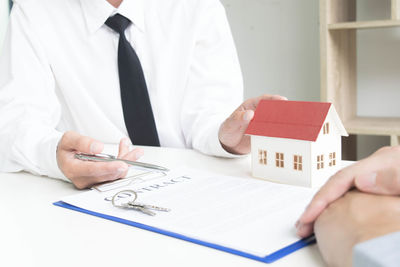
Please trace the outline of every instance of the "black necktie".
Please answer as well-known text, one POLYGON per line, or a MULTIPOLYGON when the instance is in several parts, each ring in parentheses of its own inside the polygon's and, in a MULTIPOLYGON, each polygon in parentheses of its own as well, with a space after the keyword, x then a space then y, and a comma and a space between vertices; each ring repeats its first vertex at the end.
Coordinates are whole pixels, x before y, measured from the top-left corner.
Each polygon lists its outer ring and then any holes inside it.
POLYGON ((105 23, 110 28, 119 33, 118 56, 118 64, 120 85, 122 106, 123 107, 124 119, 130 138, 134 144, 139 145, 160 146, 159 140, 148 92, 145 79, 139 58, 130 44, 127 40, 124 33, 126 28, 131 24, 130 20, 119 14, 117 14, 107 19, 105 23))

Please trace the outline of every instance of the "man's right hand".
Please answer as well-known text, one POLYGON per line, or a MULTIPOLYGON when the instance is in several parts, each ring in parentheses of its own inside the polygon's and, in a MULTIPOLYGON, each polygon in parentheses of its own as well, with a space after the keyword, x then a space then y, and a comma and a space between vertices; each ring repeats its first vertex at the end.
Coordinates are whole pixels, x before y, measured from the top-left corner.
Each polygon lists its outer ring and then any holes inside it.
MULTIPOLYGON (((57 162, 60 169, 67 178, 71 180, 74 185, 79 189, 86 188, 98 183, 114 180, 125 177, 128 171, 128 165, 122 161, 106 162, 83 161, 75 158, 75 154, 78 153, 97 154, 102 152, 104 148, 104 144, 92 138, 70 131, 64 134, 58 145, 57 154, 57 162)), ((137 148, 130 151, 129 147, 131 143, 128 138, 125 138, 120 140, 118 158, 120 158, 135 161, 142 156, 144 152, 142 148, 137 148)))

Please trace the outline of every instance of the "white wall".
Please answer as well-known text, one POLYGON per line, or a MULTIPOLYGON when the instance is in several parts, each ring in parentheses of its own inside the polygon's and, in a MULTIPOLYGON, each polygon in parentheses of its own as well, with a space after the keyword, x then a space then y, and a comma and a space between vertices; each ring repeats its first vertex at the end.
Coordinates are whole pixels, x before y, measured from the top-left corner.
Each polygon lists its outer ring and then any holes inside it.
POLYGON ((293 100, 319 100, 320 81, 319 76, 319 40, 318 17, 318 0, 221 0, 226 9, 238 50, 244 76, 246 98, 255 96, 265 93, 271 93, 284 95, 293 100))
POLYGON ((3 44, 3 42, 6 30, 8 19, 9 5, 9 1, 7 0, 0 0, 0 54, 3 44))
MULTIPOLYGON (((358 67, 358 114, 366 116, 385 116, 400 117, 400 106, 398 103, 400 99, 400 27, 396 28, 374 29, 358 31, 357 35, 358 45, 358 59, 357 63, 358 67)), ((386 19, 390 18, 390 1, 386 0, 358 0, 358 19, 362 20, 374 18, 377 19, 386 19)))

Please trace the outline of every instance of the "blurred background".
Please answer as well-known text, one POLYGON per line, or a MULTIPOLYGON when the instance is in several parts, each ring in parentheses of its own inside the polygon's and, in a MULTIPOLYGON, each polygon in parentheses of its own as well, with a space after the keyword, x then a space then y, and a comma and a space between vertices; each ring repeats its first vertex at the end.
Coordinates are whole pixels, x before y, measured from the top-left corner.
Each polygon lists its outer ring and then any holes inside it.
MULTIPOLYGON (((245 98, 253 97, 266 93, 283 95, 292 100, 318 101, 320 97, 319 13, 319 0, 221 0, 226 9, 228 17, 236 44, 244 77, 245 89, 245 98)), ((375 30, 363 30, 357 32, 358 74, 357 79, 358 87, 357 92, 358 96, 357 111, 360 116, 371 116, 400 117, 400 64, 400 27, 375 30)), ((390 17, 390 0, 357 0, 357 20, 369 20, 386 18, 390 17)), ((390 143, 389 137, 377 136, 365 136, 359 135, 357 145, 357 157, 362 158, 368 155, 380 147, 390 143)), ((0 0, 0 44, 2 44, 6 32, 10 2, 6 0, 0 0)))

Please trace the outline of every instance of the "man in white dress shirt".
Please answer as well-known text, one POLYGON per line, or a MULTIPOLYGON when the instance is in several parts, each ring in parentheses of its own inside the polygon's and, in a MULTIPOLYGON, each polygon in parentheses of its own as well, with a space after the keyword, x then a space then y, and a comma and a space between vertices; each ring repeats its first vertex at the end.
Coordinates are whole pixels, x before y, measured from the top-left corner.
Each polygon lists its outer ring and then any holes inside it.
POLYGON ((96 183, 117 179, 127 174, 127 164, 120 162, 105 163, 80 161, 74 158, 75 152, 100 153, 103 149, 103 143, 119 143, 119 157, 132 160, 138 159, 143 153, 142 149, 129 150, 130 142, 122 108, 118 62, 119 35, 104 23, 111 17, 118 13, 132 23, 124 31, 125 37, 140 59, 159 139, 160 146, 193 148, 209 155, 224 156, 249 153, 249 139, 243 135, 260 98, 284 99, 278 96, 265 96, 248 100, 242 104, 242 78, 236 51, 223 6, 216 0, 16 0, 11 13, 9 27, 0 63, 0 171, 14 172, 24 170, 37 174, 71 180, 77 188, 84 188, 96 183))

